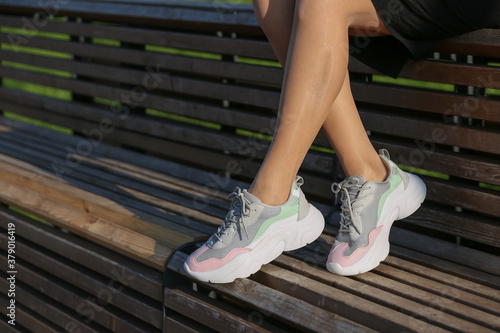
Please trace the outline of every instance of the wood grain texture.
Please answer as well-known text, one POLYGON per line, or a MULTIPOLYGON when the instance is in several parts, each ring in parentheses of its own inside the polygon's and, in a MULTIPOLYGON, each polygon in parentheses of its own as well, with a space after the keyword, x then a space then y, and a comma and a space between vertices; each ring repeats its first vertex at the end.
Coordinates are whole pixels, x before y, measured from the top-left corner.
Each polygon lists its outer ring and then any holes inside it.
MULTIPOLYGON (((246 279, 240 279, 237 283, 227 284, 217 284, 203 285, 206 287, 228 297, 232 297, 263 313, 267 316, 271 316, 277 318, 304 331, 327 332, 331 331, 332 329, 345 330, 353 332, 368 332, 372 330, 345 319, 335 314, 296 298, 291 298, 285 294, 246 279)), ((182 265, 187 256, 177 252, 173 256, 168 265, 169 269, 178 274, 182 274, 182 265)))
MULTIPOLYGON (((17 273, 16 280, 20 282, 19 291, 20 295, 19 302, 35 311, 39 312, 42 317, 47 317, 44 311, 51 311, 49 307, 61 308, 61 304, 80 312, 80 316, 75 316, 69 311, 62 312, 58 311, 47 318, 63 328, 69 322, 74 321, 76 327, 81 326, 88 332, 98 332, 102 330, 117 332, 129 331, 136 333, 147 333, 145 322, 157 328, 161 327, 161 308, 158 303, 154 307, 146 299, 133 299, 123 288, 115 289, 118 284, 113 284, 108 281, 101 281, 97 278, 94 280, 83 272, 68 274, 70 267, 59 261, 56 265, 50 266, 54 261, 46 260, 41 256, 32 255, 24 258, 31 260, 32 264, 16 263, 17 273), (28 290, 22 286, 32 286, 37 292, 39 300, 34 304, 28 290), (37 310, 37 304, 47 304, 48 309, 37 310), (39 271, 30 265, 36 265, 45 271, 39 271), (126 312, 126 316, 121 315, 119 309, 126 312), (98 324, 87 327, 86 323, 93 323, 98 324), (40 263, 35 261, 41 259, 40 263)), ((29 255, 29 250, 22 249, 22 255, 29 255)), ((2 261, 6 264, 4 256, 2 261)))
POLYGON ((46 220, 107 246, 120 252, 125 253, 157 269, 162 270, 167 257, 172 253, 172 249, 155 241, 155 240, 100 218, 61 204, 38 194, 27 190, 6 181, 0 179, 0 184, 3 190, 0 195, 0 200, 38 216, 46 220))
POLYGON ((111 280, 117 280, 124 284, 129 288, 158 301, 162 299, 161 289, 162 273, 116 252, 80 237, 63 231, 58 228, 34 221, 10 210, 0 207, 0 225, 5 231, 9 223, 14 223, 16 227, 16 234, 29 242, 38 246, 49 252, 56 253, 70 261, 77 263, 82 266, 91 271, 95 271, 111 280))

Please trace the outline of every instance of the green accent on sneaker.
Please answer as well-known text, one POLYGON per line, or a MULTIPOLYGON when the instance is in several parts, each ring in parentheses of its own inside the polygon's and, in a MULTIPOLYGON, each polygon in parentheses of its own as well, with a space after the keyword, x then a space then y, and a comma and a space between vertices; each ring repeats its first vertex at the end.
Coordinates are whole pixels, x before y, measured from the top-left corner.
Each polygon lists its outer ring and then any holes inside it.
POLYGON ((391 171, 391 175, 389 178, 390 187, 387 191, 383 193, 379 201, 377 219, 380 218, 380 215, 386 199, 391 192, 396 188, 397 188, 402 181, 402 179, 399 173, 400 172, 394 172, 394 168, 393 167, 391 171))
POLYGON ((281 213, 276 216, 267 220, 264 222, 262 224, 259 228, 255 236, 252 240, 252 242, 254 241, 262 235, 272 223, 276 222, 276 221, 284 219, 298 213, 298 207, 299 209, 298 201, 297 203, 292 205, 288 205, 281 207, 281 213))

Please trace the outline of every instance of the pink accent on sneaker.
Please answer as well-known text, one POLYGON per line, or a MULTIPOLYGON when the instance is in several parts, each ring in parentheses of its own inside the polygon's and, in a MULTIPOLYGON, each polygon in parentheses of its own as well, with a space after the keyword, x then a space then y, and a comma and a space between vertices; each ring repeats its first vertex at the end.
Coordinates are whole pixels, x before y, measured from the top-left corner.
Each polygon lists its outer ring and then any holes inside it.
POLYGON ((379 227, 371 231, 369 235, 369 242, 367 246, 360 248, 356 249, 351 255, 345 256, 344 254, 349 245, 350 244, 346 242, 336 246, 330 253, 328 259, 327 263, 338 263, 340 266, 345 267, 351 266, 363 258, 371 248, 376 238, 381 231, 383 226, 379 226, 379 227))
POLYGON ((224 265, 239 255, 253 250, 248 248, 235 248, 230 251, 224 258, 220 259, 215 258, 211 258, 201 262, 196 261, 200 255, 209 249, 209 247, 203 244, 199 249, 192 253, 186 261, 186 263, 191 271, 196 272, 201 272, 210 271, 218 268, 224 265))

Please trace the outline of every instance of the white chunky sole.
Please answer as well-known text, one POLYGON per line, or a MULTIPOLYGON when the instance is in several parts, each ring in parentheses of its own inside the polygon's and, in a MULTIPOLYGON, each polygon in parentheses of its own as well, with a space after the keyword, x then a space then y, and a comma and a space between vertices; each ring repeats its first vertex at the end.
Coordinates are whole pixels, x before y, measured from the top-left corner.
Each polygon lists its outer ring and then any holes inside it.
POLYGON ((361 260, 350 266, 344 267, 337 263, 327 263, 327 269, 331 272, 339 275, 348 276, 355 275, 367 272, 378 266, 381 262, 387 258, 390 250, 389 235, 391 226, 395 220, 403 219, 411 215, 420 207, 426 196, 426 186, 420 178, 412 174, 408 173, 409 179, 408 187, 405 191, 403 183, 387 197, 385 204, 380 216, 380 220, 384 221, 382 229, 371 248, 361 260))
POLYGON ((228 283, 232 282, 237 278, 242 278, 247 277, 256 272, 260 269, 262 265, 266 264, 277 258, 284 251, 291 251, 302 247, 316 240, 322 234, 324 227, 324 217, 315 207, 309 204, 310 209, 308 215, 300 221, 296 221, 297 217, 296 214, 286 219, 273 223, 258 240, 248 246, 252 251, 244 253, 236 257, 224 265, 212 271, 198 272, 192 272, 185 262, 184 268, 189 275, 201 281, 215 283, 228 283))

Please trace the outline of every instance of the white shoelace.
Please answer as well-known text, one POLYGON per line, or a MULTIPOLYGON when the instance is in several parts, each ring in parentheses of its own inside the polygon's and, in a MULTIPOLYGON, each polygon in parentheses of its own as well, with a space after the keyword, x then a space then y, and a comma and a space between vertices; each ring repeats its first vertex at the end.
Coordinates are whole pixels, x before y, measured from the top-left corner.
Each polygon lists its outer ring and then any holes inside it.
POLYGON ((232 201, 230 210, 225 219, 221 227, 219 227, 217 231, 214 235, 219 242, 223 243, 222 236, 228 234, 228 229, 233 227, 236 231, 236 226, 242 225, 246 235, 248 239, 249 237, 246 226, 243 218, 250 214, 250 209, 249 207, 251 203, 248 199, 246 199, 242 190, 237 187, 228 197, 233 199, 232 201))
MULTIPOLYGON (((351 224, 359 232, 353 222, 353 214, 354 216, 353 207, 357 201, 364 198, 365 196, 358 197, 352 201, 351 194, 355 194, 359 192, 363 184, 359 184, 359 181, 356 179, 349 178, 340 183, 333 183, 331 187, 332 192, 335 194, 335 204, 337 203, 338 195, 341 192, 341 217, 339 233, 351 233, 350 226, 351 224), (355 188, 356 192, 353 191, 355 188)), ((359 207, 363 206, 361 203, 359 207)))

